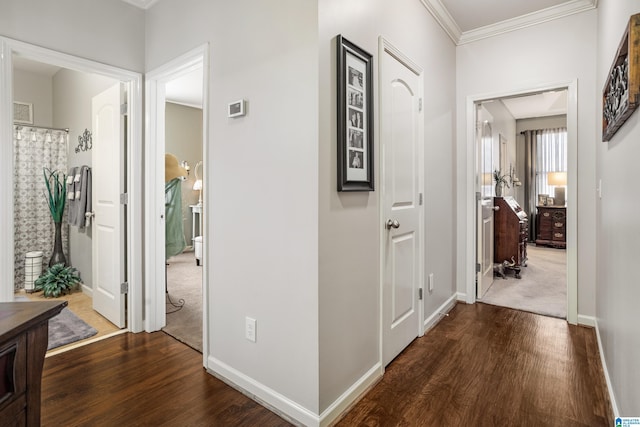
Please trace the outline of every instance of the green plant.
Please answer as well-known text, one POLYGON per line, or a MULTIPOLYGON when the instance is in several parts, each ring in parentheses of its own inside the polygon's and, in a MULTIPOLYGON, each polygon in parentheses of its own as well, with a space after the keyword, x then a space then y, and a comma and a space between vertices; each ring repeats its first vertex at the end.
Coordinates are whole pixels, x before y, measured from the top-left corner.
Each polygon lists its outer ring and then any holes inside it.
POLYGON ((63 294, 69 293, 81 282, 78 272, 75 268, 61 264, 56 264, 53 266, 48 268, 47 271, 34 282, 35 288, 38 291, 42 290, 45 297, 57 297, 63 294))
POLYGON ((497 188, 500 184, 500 186, 505 186, 510 189, 511 181, 511 176, 506 174, 502 174, 502 172, 496 169, 493 173, 493 178, 497 188))
POLYGON ((66 200, 66 174, 59 171, 52 171, 47 168, 42 168, 48 195, 47 201, 54 222, 62 222, 66 200))

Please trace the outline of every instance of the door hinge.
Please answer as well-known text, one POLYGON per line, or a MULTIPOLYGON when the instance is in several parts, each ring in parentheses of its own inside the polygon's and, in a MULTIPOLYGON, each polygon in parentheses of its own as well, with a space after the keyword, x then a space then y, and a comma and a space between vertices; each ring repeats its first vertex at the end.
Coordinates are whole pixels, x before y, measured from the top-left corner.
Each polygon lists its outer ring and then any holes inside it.
POLYGON ((419 98, 418 103, 418 112, 421 112, 423 108, 423 99, 421 98, 419 98))
POLYGON ((126 103, 122 103, 120 107, 120 114, 124 116, 128 115, 128 104, 126 103))
POLYGON ((481 199, 481 193, 479 192, 477 192, 475 193, 476 197, 476 201, 482 200, 481 199))
POLYGON ((480 263, 476 263, 476 273, 479 273, 481 270, 481 265, 480 263))
POLYGON ((419 193, 419 204, 420 206, 423 205, 423 193, 419 193))
POLYGON ((123 294, 128 294, 129 290, 129 286, 128 282, 123 282, 122 284, 121 282, 120 293, 123 294))
POLYGON ((423 298, 423 288, 419 288, 418 290, 418 294, 419 300, 422 300, 423 298))
POLYGON ((125 205, 129 204, 128 203, 128 193, 121 193, 120 196, 120 204, 125 205))

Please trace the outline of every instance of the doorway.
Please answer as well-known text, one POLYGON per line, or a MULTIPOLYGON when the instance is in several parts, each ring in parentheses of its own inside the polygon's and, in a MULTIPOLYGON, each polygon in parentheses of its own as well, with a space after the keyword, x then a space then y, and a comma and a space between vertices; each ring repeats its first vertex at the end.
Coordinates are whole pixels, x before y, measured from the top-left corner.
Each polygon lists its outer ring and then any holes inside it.
MULTIPOLYGON (((7 78, 2 81, 1 93, 0 121, 7 140, 13 140, 17 130, 13 127, 14 117, 14 92, 13 87, 21 66, 38 64, 50 70, 51 76, 62 70, 65 78, 71 78, 63 83, 59 83, 60 87, 80 76, 88 77, 105 86, 117 86, 117 101, 111 106, 113 122, 121 123, 120 112, 126 113, 126 126, 121 134, 127 144, 116 160, 118 164, 116 174, 120 179, 111 181, 117 183, 118 191, 116 204, 124 214, 125 209, 129 215, 122 217, 122 226, 128 230, 126 242, 118 236, 118 247, 111 252, 124 262, 121 269, 111 269, 109 289, 117 289, 118 299, 122 301, 118 314, 129 330, 136 332, 142 329, 142 314, 141 305, 142 285, 140 264, 141 256, 141 202, 132 198, 128 200, 127 194, 136 194, 135 189, 140 187, 141 174, 135 164, 140 158, 140 120, 141 104, 140 75, 79 58, 8 39, 0 39, 4 54, 1 60, 3 73, 7 78), (18 67, 14 73, 14 62, 18 62, 18 67), (129 309, 124 313, 125 300, 129 309), (120 91, 121 83, 126 93, 120 91), (128 106, 125 112, 121 104, 128 106), (120 289, 126 292, 121 297, 120 289)), ((15 260, 14 256, 13 213, 14 191, 2 191, 2 220, 6 230, 12 233, 4 236, 6 244, 1 248, 5 278, 0 286, 1 300, 10 302, 14 297, 14 274, 15 260)), ((64 96, 54 97, 52 82, 49 97, 40 87, 29 87, 33 93, 16 91, 16 95, 33 97, 32 108, 31 123, 20 123, 25 133, 34 134, 37 143, 39 137, 35 131, 40 128, 36 123, 41 119, 46 125, 40 142, 47 143, 54 138, 46 132, 54 129, 54 115, 52 107, 48 114, 43 106, 35 110, 35 105, 53 105, 53 98, 58 99, 62 103, 73 103, 64 96)), ((73 120, 64 118, 66 112, 83 109, 90 111, 88 118, 80 113, 70 113, 73 117, 80 116, 82 123, 69 123, 70 131, 77 132, 76 125, 82 135, 90 134, 94 126, 91 110, 91 98, 96 94, 89 91, 81 96, 87 99, 88 105, 70 105, 56 110, 59 120, 73 120)), ((14 149, 12 144, 6 144, 3 148, 3 168, 8 182, 14 182, 14 149)), ((81 277, 86 284, 94 266, 94 261, 85 264, 81 277)), ((95 251, 84 249, 82 254, 69 255, 82 264, 82 257, 95 251)), ((67 134, 66 141, 73 152, 82 144, 70 141, 67 134)), ((103 134, 94 134, 96 139, 105 138, 103 134)), ((78 162, 86 163, 87 158, 78 158, 78 162)), ((71 243, 81 248, 81 243, 71 243)), ((87 148, 85 137, 83 147, 87 148)), ((77 153, 84 151, 80 147, 77 153)))
MULTIPOLYGON (((473 107, 487 111, 493 120, 490 139, 493 149, 491 169, 494 173, 490 180, 483 180, 477 161, 473 178, 475 191, 487 188, 492 197, 496 195, 496 173, 505 178, 504 195, 496 199, 496 208, 504 211, 494 212, 496 232, 494 253, 499 258, 493 263, 495 274, 485 276, 478 273, 472 299, 566 319, 571 323, 577 323, 576 242, 576 158, 577 154, 575 88, 572 84, 507 94, 473 100, 473 107), (556 169, 567 177, 567 199, 556 203, 552 194, 542 194, 546 201, 538 203, 537 193, 550 192, 547 183, 547 172, 556 169), (540 224, 539 214, 542 208, 547 208, 547 199, 550 208, 563 218, 550 224, 557 227, 557 241, 542 241, 536 227, 540 224), (553 142, 558 148, 559 155, 554 152, 536 153, 536 143, 524 138, 529 129, 543 129, 558 136, 553 142), (520 240, 509 238, 510 220, 516 233, 524 236, 520 240), (507 257, 505 244, 513 246, 514 257, 507 257), (554 163, 545 167, 544 162, 554 163), (528 236, 527 227, 532 232, 528 236)), ((475 247, 490 247, 483 239, 482 234, 478 232, 475 247)), ((476 255, 477 265, 484 265, 478 249, 476 255)), ((476 232, 480 230, 480 219, 474 219, 476 232)), ((474 218, 480 218, 479 202, 474 218)), ((480 125, 474 121, 474 129, 477 133, 480 125)), ((475 150, 477 160, 481 153, 479 148, 475 150)), ((558 189, 558 196, 565 194, 558 189)))
MULTIPOLYGON (((146 308, 148 314, 146 330, 153 331, 171 327, 172 319, 187 312, 179 294, 173 295, 175 289, 167 278, 171 279, 176 268, 186 268, 193 272, 192 281, 199 287, 201 312, 195 316, 188 316, 187 322, 200 334, 201 348, 196 348, 203 353, 203 365, 206 361, 207 347, 207 277, 208 271, 207 248, 210 243, 207 237, 207 143, 208 45, 203 45, 147 74, 146 93, 146 103, 148 115, 146 136, 146 167, 147 171, 146 204, 149 215, 146 224, 146 247, 151 248, 145 260, 148 282, 150 286, 146 308), (166 195, 166 178, 185 179, 179 184, 183 192, 181 208, 184 221, 178 220, 174 225, 179 228, 177 235, 185 235, 183 249, 180 243, 172 258, 167 259, 167 223, 170 219, 165 205, 166 195), (171 116, 179 110, 183 113, 190 112, 200 117, 199 133, 189 138, 198 140, 191 141, 197 154, 193 156, 181 151, 186 143, 178 137, 174 143, 170 134, 171 116), (191 85, 186 82, 196 83, 195 93, 199 100, 197 107, 191 102, 178 101, 176 97, 184 96, 184 88, 191 85), (167 162, 178 163, 178 172, 170 177, 165 176, 167 162)), ((177 133, 186 135, 187 127, 177 133)), ((194 130, 193 124, 188 131, 194 130)))

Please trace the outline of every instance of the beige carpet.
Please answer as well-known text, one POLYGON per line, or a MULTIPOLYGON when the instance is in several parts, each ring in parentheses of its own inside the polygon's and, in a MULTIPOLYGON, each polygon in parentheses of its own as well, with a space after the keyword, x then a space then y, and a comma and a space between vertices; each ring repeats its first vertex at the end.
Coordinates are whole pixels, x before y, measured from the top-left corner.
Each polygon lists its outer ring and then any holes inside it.
POLYGON ((567 285, 566 280, 566 250, 529 245, 527 249, 528 259, 527 267, 521 268, 521 279, 514 278, 513 272, 508 272, 506 280, 496 276, 493 284, 479 302, 505 307, 561 318, 566 318, 567 285))
POLYGON ((167 313, 166 318, 167 324, 163 330, 170 335, 202 353, 202 271, 203 267, 196 265, 194 252, 190 251, 173 257, 168 260, 167 273, 167 281, 168 295, 166 307, 167 313), (175 303, 184 299, 184 306, 178 310, 169 303, 169 299, 175 303))

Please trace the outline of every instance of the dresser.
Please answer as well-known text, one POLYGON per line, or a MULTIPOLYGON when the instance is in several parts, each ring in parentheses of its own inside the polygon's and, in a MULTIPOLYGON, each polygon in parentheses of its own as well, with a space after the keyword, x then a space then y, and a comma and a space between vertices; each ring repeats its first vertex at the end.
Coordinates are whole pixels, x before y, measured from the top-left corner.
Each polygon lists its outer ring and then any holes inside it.
POLYGON ((562 248, 566 248, 566 207, 562 206, 537 206, 536 231, 536 245, 541 245, 562 248))
POLYGON ((24 302, 0 303, 0 373, 0 426, 40 426, 41 387, 41 379, 45 355, 48 343, 48 320, 58 314, 67 305, 67 301, 46 301, 42 302, 24 302))
POLYGON ((515 271, 516 278, 520 278, 520 268, 526 266, 527 258, 527 245, 529 228, 527 215, 517 202, 513 197, 494 197, 494 263, 508 263, 508 268, 515 271))

